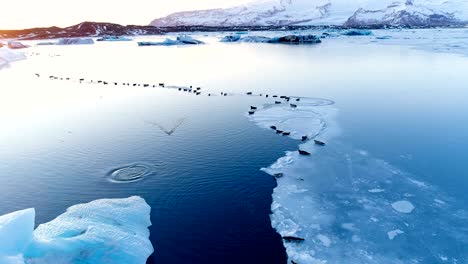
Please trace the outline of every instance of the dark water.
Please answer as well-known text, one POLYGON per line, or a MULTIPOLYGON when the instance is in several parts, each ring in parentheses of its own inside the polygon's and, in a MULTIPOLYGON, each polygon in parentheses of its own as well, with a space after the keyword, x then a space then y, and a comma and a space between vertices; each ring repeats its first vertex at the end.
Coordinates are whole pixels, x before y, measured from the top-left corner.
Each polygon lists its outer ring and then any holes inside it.
POLYGON ((263 99, 243 97, 198 97, 167 90, 123 91, 124 99, 102 91, 91 96, 100 97, 98 108, 80 108, 80 114, 67 114, 58 121, 31 124, 18 131, 11 141, 3 141, 0 146, 0 201, 0 214, 30 207, 36 208, 38 223, 49 221, 72 205, 102 198, 116 198, 141 195, 152 208, 151 219, 151 240, 156 251, 147 263, 285 263, 286 257, 280 236, 271 227, 269 216, 272 190, 277 185, 274 179, 258 169, 269 165, 283 155, 284 150, 293 149, 296 142, 261 129, 247 120, 244 115, 249 106, 261 103, 263 99), (109 179, 115 174, 120 181, 125 173, 130 174, 132 182, 116 182, 109 179), (177 127, 171 135, 167 135, 162 129, 168 130, 177 127), (170 101, 170 107, 163 103, 170 101))

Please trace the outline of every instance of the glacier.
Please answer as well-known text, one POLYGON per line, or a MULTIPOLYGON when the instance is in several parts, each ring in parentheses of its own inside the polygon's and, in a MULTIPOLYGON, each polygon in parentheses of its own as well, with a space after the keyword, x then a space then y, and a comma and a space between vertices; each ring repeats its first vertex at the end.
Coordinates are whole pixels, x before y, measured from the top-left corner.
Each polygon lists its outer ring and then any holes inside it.
POLYGON ((146 263, 147 258, 153 253, 153 248, 149 239, 150 213, 151 207, 140 197, 135 196, 123 199, 102 199, 83 204, 75 205, 67 209, 65 213, 51 221, 40 225, 34 230, 35 209, 27 209, 0 216, 0 263, 20 263, 24 264, 57 263, 146 263))
POLYGON ((290 132, 290 137, 301 141, 296 150, 288 151, 272 165, 262 170, 274 177, 278 183, 272 194, 273 199, 270 218, 272 226, 282 237, 289 258, 288 263, 364 263, 369 264, 392 263, 468 263, 468 252, 464 249, 468 243, 468 211, 464 208, 459 208, 451 197, 428 183, 421 181, 418 177, 393 166, 384 160, 373 157, 369 152, 340 141, 340 136, 343 132, 338 123, 338 109, 333 101, 316 98, 292 98, 295 108, 285 101, 280 104, 270 103, 258 108, 253 115, 245 116, 262 128, 273 131, 278 130, 290 132), (298 149, 310 152, 311 156, 303 156, 298 153, 298 149), (316 144, 315 139, 327 145, 316 144))

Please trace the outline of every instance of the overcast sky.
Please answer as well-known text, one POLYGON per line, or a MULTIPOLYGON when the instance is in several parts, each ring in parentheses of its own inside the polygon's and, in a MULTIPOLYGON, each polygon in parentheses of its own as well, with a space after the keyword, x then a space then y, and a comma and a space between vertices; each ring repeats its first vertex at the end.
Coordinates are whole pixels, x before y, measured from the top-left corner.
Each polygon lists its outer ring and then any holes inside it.
POLYGON ((228 7, 253 1, 251 0, 133 0, 129 1, 111 0, 75 0, 71 1, 63 0, 0 0, 0 29, 14 29, 44 26, 68 26, 85 21, 110 22, 122 24, 134 24, 145 25, 150 23, 154 19, 174 12, 181 11, 222 7, 228 7))

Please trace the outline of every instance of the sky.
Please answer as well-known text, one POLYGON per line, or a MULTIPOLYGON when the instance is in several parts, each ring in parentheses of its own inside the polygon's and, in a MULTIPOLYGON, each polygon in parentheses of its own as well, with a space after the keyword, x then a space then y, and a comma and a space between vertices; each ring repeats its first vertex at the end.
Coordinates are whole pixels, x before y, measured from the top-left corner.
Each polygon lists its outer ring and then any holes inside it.
POLYGON ((167 15, 174 12, 191 10, 204 9, 223 7, 228 7, 250 2, 253 0, 133 0, 129 1, 111 0, 75 0, 71 1, 63 0, 2 0, 0 3, 0 29, 17 29, 48 26, 57 26, 64 27, 73 25, 84 21, 111 22, 125 25, 129 24, 146 25, 150 23, 153 19, 167 15))

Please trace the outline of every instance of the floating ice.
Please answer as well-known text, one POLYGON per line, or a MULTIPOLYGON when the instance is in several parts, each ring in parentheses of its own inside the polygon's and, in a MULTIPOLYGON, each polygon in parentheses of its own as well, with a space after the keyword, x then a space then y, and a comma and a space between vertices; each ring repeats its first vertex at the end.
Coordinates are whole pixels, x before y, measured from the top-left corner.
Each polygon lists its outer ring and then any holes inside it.
POLYGON ((66 212, 50 222, 40 225, 33 232, 34 222, 34 209, 29 209, 5 215, 0 217, 0 263, 32 263, 36 264, 47 263, 145 263, 147 259, 154 250, 149 240, 149 231, 147 227, 151 225, 150 218, 150 208, 142 198, 134 196, 126 199, 106 199, 98 200, 85 204, 80 204, 68 208, 66 212))
POLYGON ((368 192, 373 193, 381 193, 385 191, 384 189, 371 189, 369 190, 368 191, 368 192))
POLYGON ((8 47, 11 49, 19 49, 28 48, 29 46, 23 44, 23 43, 16 41, 9 41, 8 43, 8 47))
POLYGON ((130 38, 119 36, 106 36, 96 39, 96 41, 112 41, 110 42, 115 41, 132 41, 132 39, 130 38))
POLYGON ((446 256, 451 263, 468 263, 468 253, 465 249, 468 245, 468 212, 447 203, 442 206, 434 200, 451 200, 434 187, 415 179, 416 177, 399 169, 363 150, 356 149, 339 140, 340 130, 336 121, 337 110, 333 102, 325 99, 302 98, 298 101, 290 97, 298 107, 291 107, 287 99, 274 98, 281 104, 270 103, 258 108, 254 115, 245 115, 262 128, 277 132, 270 127, 291 133, 289 137, 300 140, 306 135, 308 139, 297 147, 310 152, 312 156, 300 156, 296 150, 289 151, 269 167, 262 170, 273 176, 280 173, 284 176, 276 179, 278 185, 272 193, 273 201, 271 207, 271 224, 280 235, 305 238, 299 243, 283 240, 290 263, 361 263, 368 264, 391 263, 438 263, 440 256, 446 256), (314 137, 326 142, 326 146, 319 146, 313 142, 314 137), (408 201, 404 197, 411 197, 418 206, 418 210, 408 201), (405 234, 404 239, 395 239, 404 229, 405 234), (436 223, 431 223, 432 219, 437 219, 436 223))
POLYGON ((0 69, 11 62, 19 60, 26 59, 26 57, 23 53, 9 49, 6 47, 0 47, 0 69))
POLYGON ((149 41, 141 42, 137 42, 139 47, 140 46, 164 46, 183 45, 196 45, 205 44, 204 42, 193 38, 189 36, 178 36, 175 40, 169 39, 169 38, 161 42, 147 42, 149 41))
POLYGON ((411 202, 402 200, 403 201, 399 201, 392 203, 392 208, 397 211, 401 213, 403 213, 408 214, 412 212, 415 208, 411 202))
POLYGON ((89 38, 61 38, 57 43, 57 45, 81 45, 94 44, 94 43, 93 39, 89 38))
POLYGON ((372 31, 368 30, 358 29, 351 29, 343 32, 340 34, 347 36, 365 36, 372 35, 372 31))
POLYGON ((219 41, 222 42, 236 42, 240 40, 241 38, 241 36, 239 35, 229 35, 224 37, 219 41))
POLYGON ((398 229, 395 230, 387 232, 388 237, 391 241, 392 240, 396 237, 401 234, 405 234, 404 233, 402 230, 398 229))
POLYGON ((320 38, 314 35, 290 35, 278 37, 268 38, 270 37, 256 36, 248 36, 242 37, 234 35, 230 35, 232 36, 227 36, 222 39, 221 42, 236 42, 240 41, 241 42, 256 43, 291 44, 314 44, 321 43, 320 38))

